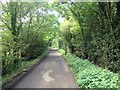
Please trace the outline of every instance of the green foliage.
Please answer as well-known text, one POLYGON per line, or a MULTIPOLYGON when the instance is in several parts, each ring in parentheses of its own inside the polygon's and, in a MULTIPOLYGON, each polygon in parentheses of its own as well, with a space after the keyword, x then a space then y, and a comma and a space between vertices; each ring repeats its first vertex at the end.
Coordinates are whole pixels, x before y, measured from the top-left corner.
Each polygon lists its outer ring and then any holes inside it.
POLYGON ((120 57, 119 53, 120 49, 119 47, 120 35, 119 30, 120 30, 119 26, 120 22, 118 13, 120 12, 119 8, 119 4, 120 2, 116 3, 112 2, 104 2, 100 3, 100 2, 91 3, 87 2, 83 3, 79 2, 71 2, 69 3, 65 3, 63 4, 59 3, 58 6, 64 7, 64 15, 63 15, 67 20, 68 21, 65 20, 61 25, 61 30, 63 34, 64 39, 64 46, 62 47, 60 47, 66 51, 66 52, 70 52, 76 55, 81 58, 86 59, 87 59, 95 64, 100 66, 100 67, 108 69, 115 72, 119 72, 120 70, 119 64, 120 62, 120 57), (67 18, 66 8, 69 12, 69 18, 67 18), (116 19, 117 17, 118 19, 118 20, 116 19))
MULTIPOLYGON (((57 24, 58 24, 57 19, 54 14, 51 14, 49 13, 50 7, 48 4, 48 3, 41 2, 37 3, 31 2, 9 2, 5 3, 1 3, 2 9, 2 14, 1 18, 2 22, 1 25, 1 29, 4 31, 0 33, 2 33, 2 38, 1 36, 2 42, 2 74, 3 76, 12 72, 18 68, 23 67, 21 66, 24 61, 33 61, 31 60, 37 57, 43 53, 51 43, 54 37, 57 33, 57 24)), ((26 64, 27 66, 27 63, 26 64)), ((25 64, 24 65, 25 67, 25 64)))
POLYGON ((76 41, 75 43, 74 38, 75 37, 76 37, 80 27, 79 26, 78 24, 73 17, 69 17, 71 18, 68 20, 65 19, 63 24, 62 22, 60 26, 60 27, 62 35, 61 36, 63 37, 64 41, 64 48, 63 49, 67 50, 65 52, 69 51, 69 52, 73 53, 74 51, 76 41))
POLYGON ((70 66, 72 70, 73 71, 77 81, 77 84, 82 88, 118 88, 118 81, 119 79, 118 74, 116 74, 108 70, 100 68, 101 67, 96 66, 87 60, 84 60, 77 57, 74 55, 69 54, 65 55, 65 58, 70 66))
POLYGON ((65 51, 63 49, 59 49, 59 52, 63 55, 65 55, 65 51))
POLYGON ((6 73, 7 71, 8 73, 12 71, 11 70, 18 67, 20 62, 19 56, 18 58, 16 54, 18 52, 14 53, 14 51, 15 43, 13 39, 14 39, 13 35, 12 35, 11 31, 7 30, 5 31, 3 31, 2 34, 2 67, 3 71, 2 74, 6 73))
MULTIPOLYGON (((9 74, 8 72, 4 75, 2 77, 2 82, 3 84, 7 82, 12 80, 14 78, 21 73, 25 72, 30 70, 31 68, 32 67, 37 64, 39 63, 37 62, 40 62, 48 53, 50 49, 46 49, 42 54, 35 59, 33 59, 30 61, 23 61, 20 63, 20 67, 19 68, 15 68, 13 72, 13 69, 9 74)), ((10 67, 10 69, 11 69, 11 68, 10 67)))
MULTIPOLYGON (((119 72, 120 70, 119 64, 120 62, 120 57, 119 53, 120 47, 120 37, 119 39, 120 34, 119 29, 120 31, 120 6, 120 2, 116 3, 112 2, 97 2, 93 3, 85 2, 87 3, 73 2, 56 2, 51 5, 45 2, 12 2, 9 2, 5 3, 1 3, 0 7, 2 8, 1 23, 1 29, 4 32, 0 32, 0 40, 2 40, 0 50, 2 50, 2 57, 3 75, 10 73, 16 69, 21 67, 21 63, 25 61, 30 61, 43 53, 43 52, 48 46, 52 46, 61 48, 65 50, 66 51, 59 51, 63 54, 71 53, 83 59, 86 59, 99 66, 108 70, 108 69, 115 72, 119 72), (65 17, 64 22, 60 24, 58 21, 58 17, 65 17)), ((79 68, 77 71, 78 66, 73 65, 75 64, 82 63, 82 61, 76 60, 78 61, 71 61, 71 65, 72 65, 72 63, 76 73, 79 72, 79 68)), ((83 66, 84 68, 85 66, 85 73, 82 73, 85 75, 88 69, 87 68, 83 61, 83 66)), ((96 74, 100 74, 99 79, 101 79, 101 77, 105 77, 105 73, 102 74, 98 73, 96 74)), ((95 87, 97 86, 92 84, 88 87, 95 87)), ((86 84, 83 79, 83 81, 78 77, 81 81, 79 81, 79 83, 83 82, 86 84)), ((98 69, 99 72, 106 72, 104 71, 100 71, 103 69, 98 69)), ((99 81, 97 78, 96 83, 99 84, 98 81, 99 81)), ((88 73, 89 76, 92 76, 91 73, 88 73)), ((89 65, 88 61, 84 61, 89 65)), ((93 82, 94 80, 90 81, 89 79, 89 82, 93 82)), ((115 85, 111 86, 110 82, 111 87, 115 87, 115 85)), ((107 87, 108 83, 107 85, 103 87, 107 87)), ((111 80, 111 82, 114 82, 114 81, 111 80)), ((105 80, 101 80, 101 82, 103 81, 105 80)), ((109 77, 112 77, 112 73, 111 76, 109 77)), ((85 79, 88 80, 88 78, 85 79)), ((25 62, 24 65, 25 67, 25 62)))

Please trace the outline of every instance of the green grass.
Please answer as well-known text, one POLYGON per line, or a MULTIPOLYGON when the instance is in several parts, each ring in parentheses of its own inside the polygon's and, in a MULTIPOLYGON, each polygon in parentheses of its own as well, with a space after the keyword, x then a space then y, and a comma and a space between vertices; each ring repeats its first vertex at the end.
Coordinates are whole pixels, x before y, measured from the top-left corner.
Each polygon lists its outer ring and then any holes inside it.
POLYGON ((77 57, 74 55, 69 54, 65 55, 64 54, 64 50, 59 50, 61 54, 62 53, 64 57, 67 61, 73 72, 76 79, 77 84, 82 88, 119 88, 118 85, 119 78, 118 77, 118 73, 114 73, 110 71, 97 66, 91 63, 90 61, 81 59, 77 57))
POLYGON ((48 53, 50 49, 46 50, 45 50, 42 55, 41 55, 35 59, 34 60, 26 61, 22 61, 20 66, 22 67, 16 69, 10 73, 3 76, 2 77, 2 82, 3 84, 10 81, 18 75, 18 74, 24 72, 22 71, 26 71, 30 70, 30 68, 36 64, 44 58, 48 53))

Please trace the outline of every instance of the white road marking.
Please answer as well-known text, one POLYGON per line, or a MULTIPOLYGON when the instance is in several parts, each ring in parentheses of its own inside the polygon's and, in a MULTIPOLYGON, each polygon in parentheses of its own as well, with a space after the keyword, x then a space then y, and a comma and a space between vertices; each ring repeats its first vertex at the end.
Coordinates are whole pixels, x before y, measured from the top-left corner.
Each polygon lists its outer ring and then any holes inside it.
POLYGON ((50 81, 54 81, 54 78, 50 77, 49 74, 49 73, 53 72, 52 69, 44 73, 43 74, 43 79, 48 82, 50 81))
POLYGON ((67 66, 63 66, 65 67, 65 71, 69 71, 68 70, 67 66))

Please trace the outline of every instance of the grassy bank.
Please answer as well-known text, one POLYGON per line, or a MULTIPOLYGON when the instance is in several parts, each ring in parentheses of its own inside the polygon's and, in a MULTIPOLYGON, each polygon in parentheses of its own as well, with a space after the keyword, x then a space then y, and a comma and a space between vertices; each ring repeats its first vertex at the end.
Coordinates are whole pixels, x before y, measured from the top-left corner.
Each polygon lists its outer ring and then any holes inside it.
POLYGON ((12 80, 22 73, 25 72, 29 71, 33 66, 37 64, 47 55, 50 50, 51 49, 48 49, 44 51, 42 55, 41 55, 35 59, 28 61, 22 61, 20 66, 22 66, 20 68, 16 68, 15 70, 10 73, 3 76, 2 77, 2 84, 4 84, 12 80))
POLYGON ((59 50, 59 51, 64 57, 67 61, 73 72, 76 79, 77 84, 82 88, 116 88, 114 89, 119 88, 118 81, 119 81, 118 74, 119 73, 114 73, 110 71, 97 66, 93 64, 87 60, 84 60, 79 58, 74 55, 69 54, 65 55, 64 52, 65 54, 64 50, 59 50))

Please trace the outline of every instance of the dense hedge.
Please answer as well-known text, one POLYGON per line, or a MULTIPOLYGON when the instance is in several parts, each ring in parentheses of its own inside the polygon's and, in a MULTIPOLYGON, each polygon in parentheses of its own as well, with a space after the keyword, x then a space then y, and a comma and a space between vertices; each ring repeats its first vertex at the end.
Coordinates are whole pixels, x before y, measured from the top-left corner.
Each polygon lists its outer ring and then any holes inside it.
MULTIPOLYGON (((60 40, 65 43, 65 46, 61 47, 65 50, 68 51, 68 48, 70 52, 83 59, 87 59, 97 65, 101 66, 102 68, 106 68, 114 72, 119 72, 120 70, 119 64, 120 64, 120 42, 120 2, 115 3, 113 2, 100 2, 90 3, 86 2, 86 3, 77 2, 73 3, 71 2, 70 4, 66 4, 65 3, 64 12, 65 12, 64 16, 66 16, 66 21, 64 21, 61 25, 61 30, 64 35, 63 35, 65 40, 63 41, 64 40, 60 40), (66 6, 68 5, 69 9, 70 10, 67 9, 68 12, 66 12, 66 6), (70 15, 69 17, 67 16, 70 15)), ((61 9, 63 12, 63 7, 64 5, 61 5, 61 9)), ((62 46, 63 44, 59 45, 62 46)))
POLYGON ((35 58, 42 54, 44 50, 46 50, 49 45, 50 44, 53 37, 54 36, 53 33, 55 34, 55 27, 53 27, 54 23, 58 22, 53 20, 56 20, 56 18, 54 15, 46 14, 45 15, 39 12, 38 11, 39 8, 46 8, 46 11, 43 13, 47 13, 49 5, 48 4, 43 2, 37 3, 31 2, 33 3, 27 2, 10 2, 6 3, 1 3, 0 7, 2 8, 2 12, 3 12, 1 17, 2 19, 1 27, 2 31, 1 30, 0 34, 2 34, 0 37, 2 40, 0 51, 2 47, 2 74, 3 76, 6 74, 10 73, 16 69, 20 68, 21 67, 21 63, 25 61, 30 61, 35 58))
POLYGON ((12 81, 14 78, 18 78, 19 76, 19 74, 24 73, 24 70, 26 72, 30 70, 31 69, 42 60, 43 60, 45 56, 49 53, 50 49, 49 47, 48 49, 44 50, 44 51, 41 55, 36 58, 29 61, 22 61, 19 66, 21 66, 19 68, 15 68, 10 72, 12 73, 5 73, 7 74, 3 75, 2 80, 2 85, 4 86, 8 81, 12 81))

